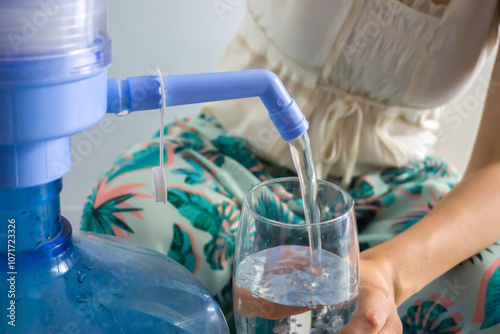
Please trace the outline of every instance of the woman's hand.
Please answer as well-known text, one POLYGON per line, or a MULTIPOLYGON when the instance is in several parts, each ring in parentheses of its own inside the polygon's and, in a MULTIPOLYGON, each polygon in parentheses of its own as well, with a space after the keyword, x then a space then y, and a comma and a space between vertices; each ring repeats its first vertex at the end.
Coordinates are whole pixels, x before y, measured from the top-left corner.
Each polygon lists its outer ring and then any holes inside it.
MULTIPOLYGON (((395 300, 395 296, 400 286, 398 282, 396 273, 390 261, 373 254, 372 249, 361 253, 360 270, 360 302, 356 313, 353 318, 339 334, 402 334, 402 324, 397 313, 397 308, 395 300)), ((310 307, 296 307, 277 304, 262 298, 254 298, 251 292, 234 283, 234 291, 235 311, 243 317, 262 317, 268 319, 280 319, 310 311, 310 307)), ((318 306, 318 311, 323 306, 318 306)))
POLYGON ((360 301, 357 311, 351 320, 338 334, 402 334, 402 324, 397 312, 397 306, 395 300, 395 296, 398 284, 396 275, 391 263, 387 260, 373 257, 370 256, 370 251, 361 253, 360 270, 360 301))

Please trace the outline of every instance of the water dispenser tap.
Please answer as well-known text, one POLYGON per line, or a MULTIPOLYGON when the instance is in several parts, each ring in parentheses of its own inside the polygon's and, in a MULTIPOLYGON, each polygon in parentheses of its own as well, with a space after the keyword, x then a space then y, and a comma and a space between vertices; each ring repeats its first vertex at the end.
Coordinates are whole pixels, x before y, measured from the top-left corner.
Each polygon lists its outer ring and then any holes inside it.
MULTIPOLYGON (((290 96, 280 80, 275 74, 267 70, 258 69, 241 71, 212 73, 164 76, 166 107, 189 104, 254 97, 259 97, 269 112, 269 116, 284 140, 291 141, 299 137, 307 131, 309 125, 297 104, 290 96)), ((124 111, 135 111, 153 109, 158 109, 161 105, 161 94, 159 81, 156 76, 129 77, 122 81, 115 79, 108 79, 107 113, 120 113, 124 111)))

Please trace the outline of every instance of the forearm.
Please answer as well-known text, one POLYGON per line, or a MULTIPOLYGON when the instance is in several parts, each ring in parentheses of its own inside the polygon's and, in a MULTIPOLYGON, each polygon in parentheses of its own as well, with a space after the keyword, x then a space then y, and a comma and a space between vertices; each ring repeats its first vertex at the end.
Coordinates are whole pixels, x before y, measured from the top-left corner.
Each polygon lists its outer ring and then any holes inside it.
POLYGON ((463 181, 441 200, 438 204, 427 216, 410 228, 387 242, 363 253, 364 259, 379 259, 394 280, 395 298, 398 305, 436 278, 461 262, 483 250, 500 239, 500 96, 497 86, 500 81, 500 57, 497 57, 481 122, 473 153, 463 181))
POLYGON ((404 232, 390 240, 366 252, 363 256, 368 259, 373 258, 387 260, 394 271, 395 285, 395 298, 398 305, 432 281, 459 263, 483 250, 488 246, 500 239, 500 163, 496 163, 483 169, 457 186, 423 219, 404 232))

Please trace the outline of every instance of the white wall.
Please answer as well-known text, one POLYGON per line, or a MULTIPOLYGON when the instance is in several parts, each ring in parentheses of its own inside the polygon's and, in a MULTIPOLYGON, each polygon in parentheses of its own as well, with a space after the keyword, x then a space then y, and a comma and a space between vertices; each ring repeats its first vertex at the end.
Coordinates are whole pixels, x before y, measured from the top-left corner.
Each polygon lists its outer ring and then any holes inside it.
MULTIPOLYGON (((109 24, 110 32, 113 39, 113 62, 110 68, 109 76, 123 79, 129 76, 153 74, 154 69, 158 67, 166 74, 194 73, 211 71, 224 51, 225 47, 237 30, 245 9, 244 0, 115 0, 110 0, 109 24), (227 5, 218 9, 214 6, 221 3, 227 5)), ((159 128, 159 113, 150 111, 136 113, 122 118, 112 115, 108 116, 98 125, 85 133, 73 137, 74 168, 64 179, 64 189, 62 195, 63 214, 72 221, 75 226, 79 225, 82 207, 91 188, 101 173, 107 170, 120 153, 132 144, 148 140, 159 128)), ((479 83, 471 88, 464 96, 449 107, 443 122, 445 132, 442 136, 436 152, 463 170, 467 163, 480 117, 483 102, 476 89, 482 85, 479 83)), ((167 109, 167 122, 178 116, 195 115, 200 109, 200 105, 180 107, 167 109)), ((493 57, 481 74, 482 82, 488 82, 493 57)))
POLYGON ((445 107, 441 122, 441 131, 438 137, 438 144, 436 148, 436 154, 442 157, 457 167, 462 172, 465 170, 472 150, 476 133, 481 119, 481 115, 484 104, 485 93, 487 90, 489 81, 496 56, 496 52, 489 57, 489 58, 474 84, 457 100, 445 107))

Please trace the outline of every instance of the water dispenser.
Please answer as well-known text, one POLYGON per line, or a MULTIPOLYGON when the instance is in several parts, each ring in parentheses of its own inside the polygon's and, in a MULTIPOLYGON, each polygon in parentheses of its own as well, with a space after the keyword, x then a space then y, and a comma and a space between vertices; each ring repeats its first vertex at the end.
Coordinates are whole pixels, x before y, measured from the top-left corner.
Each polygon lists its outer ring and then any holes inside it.
POLYGON ((123 81, 107 78, 107 69, 111 61, 111 43, 107 30, 107 0, 59 0, 45 1, 23 0, 0 0, 0 279, 2 320, 0 332, 17 333, 218 333, 229 332, 220 308, 199 281, 184 268, 166 256, 117 238, 87 233, 72 237, 71 224, 61 215, 59 196, 62 186, 62 177, 71 169, 71 136, 97 124, 105 114, 160 108, 163 94, 166 106, 259 96, 269 111, 270 116, 285 140, 296 139, 307 130, 308 123, 275 74, 264 70, 168 76, 163 77, 165 88, 163 93, 158 76, 133 77, 123 81))

